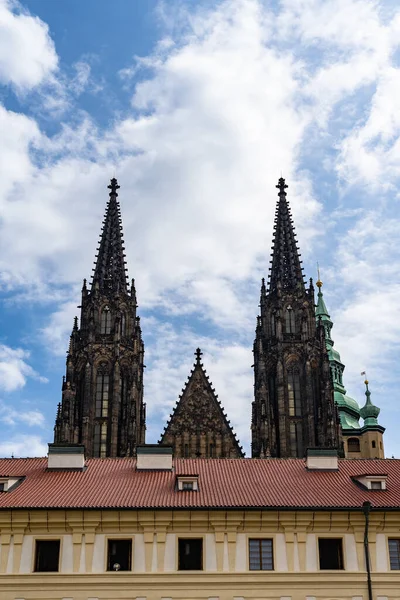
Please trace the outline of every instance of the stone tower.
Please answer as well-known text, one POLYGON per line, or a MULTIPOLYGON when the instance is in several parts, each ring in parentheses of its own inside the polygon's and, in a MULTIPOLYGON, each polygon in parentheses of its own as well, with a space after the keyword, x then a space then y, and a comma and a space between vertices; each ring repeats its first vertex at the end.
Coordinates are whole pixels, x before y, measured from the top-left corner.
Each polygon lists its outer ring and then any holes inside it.
POLYGON ((322 290, 323 285, 318 272, 318 280, 316 284, 318 288, 318 299, 316 309, 316 317, 317 323, 321 323, 325 330, 325 337, 332 377, 335 403, 339 412, 344 453, 347 458, 384 458, 383 434, 386 429, 377 422, 380 409, 371 402, 368 380, 365 380, 366 390, 366 405, 361 410, 357 401, 348 395, 344 386, 343 375, 345 368, 339 353, 334 347, 334 342, 331 335, 333 325, 324 300, 322 290), (360 418, 364 419, 364 425, 359 424, 360 418))
POLYGON ((62 387, 62 402, 58 405, 54 439, 54 443, 84 443, 87 457, 130 456, 135 454, 136 446, 145 442, 145 406, 143 402, 143 368, 144 346, 141 335, 140 321, 136 314, 137 305, 134 279, 128 289, 120 210, 117 191, 120 187, 114 177, 109 185, 110 195, 106 210, 90 290, 83 282, 80 325, 75 317, 67 355, 66 372, 62 387))
POLYGON ((243 451, 238 442, 225 413, 208 377, 201 361, 201 352, 199 348, 195 352, 196 360, 185 387, 161 437, 160 444, 173 446, 174 456, 178 458, 240 458, 244 456, 243 451))
POLYGON ((263 279, 261 290, 260 313, 257 323, 254 351, 255 396, 252 408, 252 457, 303 457, 307 447, 341 448, 341 441, 338 416, 334 401, 329 360, 325 342, 325 331, 322 323, 316 323, 314 291, 311 279, 309 289, 305 287, 293 223, 287 197, 285 180, 281 177, 277 186, 279 191, 274 226, 273 248, 268 287, 263 279))

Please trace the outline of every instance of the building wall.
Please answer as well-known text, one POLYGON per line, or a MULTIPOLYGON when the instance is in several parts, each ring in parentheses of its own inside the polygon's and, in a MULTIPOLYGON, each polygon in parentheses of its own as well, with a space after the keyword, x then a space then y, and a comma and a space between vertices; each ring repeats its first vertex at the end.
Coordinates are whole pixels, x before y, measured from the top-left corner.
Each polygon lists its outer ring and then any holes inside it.
POLYGON ((381 459, 385 458, 384 453, 384 449, 383 436, 382 432, 373 430, 367 430, 360 434, 349 434, 346 432, 343 436, 343 441, 345 457, 353 459, 355 458, 372 459, 378 458, 381 459), (359 440, 360 450, 356 452, 352 451, 349 451, 348 440, 355 438, 359 440))
MULTIPOLYGON (((364 535, 364 518, 362 513, 335 512, 217 511, 61 511, 0 511, 0 598, 4 600, 185 600, 368 600, 363 543, 364 535), (56 573, 33 573, 35 539, 61 539, 60 571, 56 573), (203 571, 177 571, 178 537, 203 537, 203 571), (343 538, 344 571, 319 571, 318 536, 323 537, 343 538), (274 558, 274 571, 250 571, 248 561, 248 538, 273 538, 274 558), (107 542, 109 538, 132 538, 132 571, 107 572, 107 542)), ((370 546, 374 600, 400 600, 400 571, 390 571, 387 537, 399 537, 400 511, 396 513, 371 513, 370 546)))

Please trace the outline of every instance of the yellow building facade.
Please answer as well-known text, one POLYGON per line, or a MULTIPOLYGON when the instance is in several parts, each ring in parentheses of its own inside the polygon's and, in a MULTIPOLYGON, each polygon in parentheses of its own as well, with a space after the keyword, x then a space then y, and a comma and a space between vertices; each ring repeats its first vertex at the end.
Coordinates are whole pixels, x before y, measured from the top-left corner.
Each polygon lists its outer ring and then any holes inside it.
POLYGON ((318 456, 306 460, 203 459, 172 462, 172 457, 154 455, 140 467, 125 459, 92 459, 81 469, 66 466, 49 468, 44 458, 33 468, 18 467, 18 459, 7 461, 8 476, 0 460, 0 479, 7 489, 0 496, 0 600, 380 600, 400 600, 400 509, 392 505, 400 495, 400 461, 339 461, 333 456, 318 456), (280 502, 288 496, 288 507, 255 506, 261 497, 271 503, 275 497, 280 502), (367 549, 370 563, 372 596, 368 596, 367 549), (320 506, 303 507, 307 496, 315 504, 321 491, 320 506), (295 490, 301 480, 309 481, 308 489, 295 490), (357 505, 345 506, 349 494, 353 495, 357 505), (97 506, 93 499, 93 480, 97 486, 97 506), (88 505, 84 508, 67 508, 71 503, 88 505), (121 505, 118 509, 110 507, 119 497, 121 505), (156 506, 152 508, 143 506, 145 498, 156 506), (298 507, 289 506, 297 495, 298 507), (218 506, 226 494, 226 507, 218 506), (31 508, 22 508, 30 499, 31 508), (231 506, 235 497, 239 505, 231 506))

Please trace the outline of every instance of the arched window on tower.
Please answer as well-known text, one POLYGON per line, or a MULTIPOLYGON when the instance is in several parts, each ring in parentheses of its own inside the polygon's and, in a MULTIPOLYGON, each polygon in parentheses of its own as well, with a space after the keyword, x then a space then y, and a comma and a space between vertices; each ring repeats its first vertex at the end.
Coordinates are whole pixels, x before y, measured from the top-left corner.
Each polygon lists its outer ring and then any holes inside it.
POLYGON ((111 330, 111 313, 110 309, 107 304, 103 309, 101 313, 101 325, 100 330, 101 334, 110 334, 111 330))
POLYGON ((276 321, 275 314, 272 313, 271 318, 271 336, 274 337, 276 336, 276 321))
POLYGON ((300 376, 298 368, 290 368, 288 371, 288 392, 289 414, 291 416, 301 416, 302 414, 301 392, 300 381, 300 376))
POLYGON ((94 457, 106 457, 107 451, 107 423, 96 423, 94 427, 94 438, 93 453, 94 457))
POLYGON ((285 311, 285 333, 288 334, 295 334, 296 332, 296 321, 294 312, 291 306, 289 305, 288 305, 285 311))
POLYGON ((300 422, 293 422, 293 420, 290 424, 290 448, 291 456, 294 457, 302 458, 304 454, 303 440, 302 423, 300 422))
POLYGON ((126 330, 126 316, 125 312, 121 312, 120 321, 120 334, 121 336, 125 336, 126 330))
POLYGON ((108 417, 109 399, 109 374, 103 371, 97 372, 96 385, 95 415, 96 418, 104 418, 108 417))
POLYGON ((348 441, 347 445, 348 447, 348 452, 360 452, 360 442, 358 438, 349 438, 348 441))

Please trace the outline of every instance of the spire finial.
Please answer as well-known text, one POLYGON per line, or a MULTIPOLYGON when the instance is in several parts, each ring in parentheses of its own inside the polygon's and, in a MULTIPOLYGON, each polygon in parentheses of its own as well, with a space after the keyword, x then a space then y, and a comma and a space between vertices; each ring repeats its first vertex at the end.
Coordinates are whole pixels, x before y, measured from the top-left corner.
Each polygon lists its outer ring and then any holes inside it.
POLYGON ((323 284, 320 277, 320 271, 319 264, 317 261, 317 269, 318 279, 316 283, 316 285, 319 289, 320 290, 323 284))
POLYGON ((366 389, 368 392, 368 384, 369 382, 367 376, 366 371, 362 371, 360 375, 364 377, 364 384, 366 385, 366 389))
POLYGON ((118 184, 117 180, 114 176, 110 181, 110 185, 107 186, 110 191, 109 195, 112 196, 118 196, 117 190, 121 187, 118 184))
POLYGON ((289 187, 288 186, 285 182, 285 179, 282 177, 280 177, 278 181, 278 185, 275 187, 279 189, 279 196, 283 195, 286 196, 286 194, 285 189, 289 187))
POLYGON ((196 359, 196 363, 200 365, 202 353, 200 348, 197 348, 195 352, 196 359))

